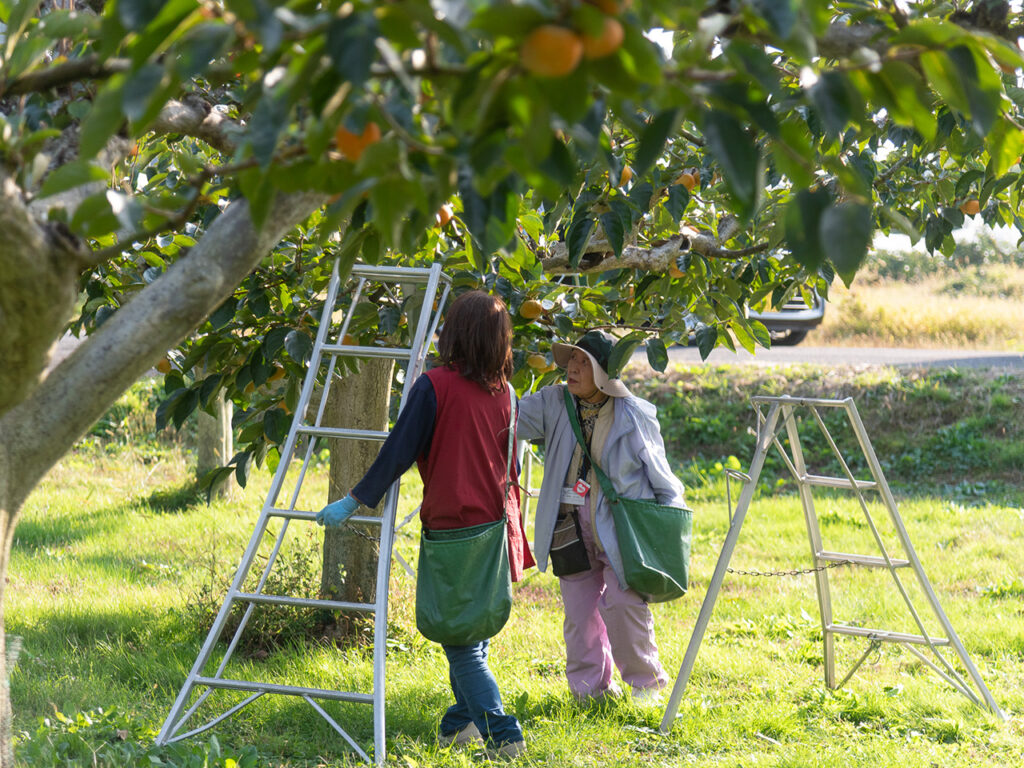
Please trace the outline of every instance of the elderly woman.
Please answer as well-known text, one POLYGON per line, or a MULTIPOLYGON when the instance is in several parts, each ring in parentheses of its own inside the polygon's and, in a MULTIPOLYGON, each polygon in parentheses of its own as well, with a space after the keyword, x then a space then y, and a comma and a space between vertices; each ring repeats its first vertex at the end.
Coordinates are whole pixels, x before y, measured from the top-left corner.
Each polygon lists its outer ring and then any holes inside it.
POLYGON ((550 564, 559 581, 565 616, 566 672, 571 692, 580 700, 620 693, 613 677, 613 663, 637 702, 656 702, 668 678, 658 658, 652 614, 644 596, 626 586, 613 518, 587 455, 574 434, 563 391, 568 388, 589 453, 623 497, 656 499, 660 503, 684 508, 684 489, 668 465, 654 405, 631 394, 621 380, 609 377, 607 370, 614 337, 597 330, 586 333, 575 345, 553 344, 554 361, 566 371, 566 385, 549 386, 521 400, 517 438, 545 441, 545 470, 536 510, 534 553, 541 571, 550 564))

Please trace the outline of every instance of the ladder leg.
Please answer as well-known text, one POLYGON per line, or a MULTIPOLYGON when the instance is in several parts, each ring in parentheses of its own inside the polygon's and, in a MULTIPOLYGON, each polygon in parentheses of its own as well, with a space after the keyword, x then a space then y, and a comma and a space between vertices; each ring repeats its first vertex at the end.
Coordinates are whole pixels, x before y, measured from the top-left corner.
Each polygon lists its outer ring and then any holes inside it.
MULTIPOLYGON (((904 525, 894 497, 884 477, 880 463, 868 438, 866 430, 854 405, 851 400, 847 409, 849 419, 870 467, 896 530, 898 537, 906 552, 922 590, 952 647, 984 700, 987 708, 1000 719, 1007 720, 1007 716, 998 705, 963 645, 937 598, 904 525)), ((944 657, 932 646, 933 653, 945 663, 944 657)))
MULTIPOLYGON (((784 407, 786 428, 796 474, 795 478, 798 484, 811 551, 812 565, 818 567, 817 553, 823 551, 820 529, 815 509, 811 487, 800 480, 808 473, 800 439, 798 426, 795 420, 792 406, 784 407)), ((834 689, 838 686, 836 682, 834 636, 829 629, 833 621, 829 579, 827 571, 821 570, 815 572, 816 587, 822 633, 823 662, 825 683, 828 688, 834 689)))
POLYGON ((778 422, 778 406, 773 404, 765 424, 760 426, 758 441, 749 473, 750 481, 744 487, 737 504, 737 508, 725 540, 687 647, 682 664, 668 701, 660 727, 661 732, 667 733, 674 723, 681 699, 687 685, 700 644, 703 638, 751 500, 778 422))

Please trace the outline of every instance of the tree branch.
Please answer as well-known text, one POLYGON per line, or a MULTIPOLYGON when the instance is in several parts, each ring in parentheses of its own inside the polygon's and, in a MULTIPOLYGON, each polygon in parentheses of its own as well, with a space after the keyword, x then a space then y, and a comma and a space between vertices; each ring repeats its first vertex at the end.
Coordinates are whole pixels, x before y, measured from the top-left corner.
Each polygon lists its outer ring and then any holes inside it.
MULTIPOLYGON (((9 447, 12 471, 10 501, 17 510, 31 488, 122 393, 163 355, 203 321, 282 238, 324 202, 324 194, 305 192, 279 196, 262 230, 254 227, 246 200, 230 205, 189 253, 127 303, 67 358, 20 404, 0 417, 0 442, 9 447)), ((77 283, 72 279, 68 284, 73 294, 77 283)))
POLYGON ((238 140, 243 128, 241 124, 227 117, 212 107, 203 99, 197 95, 190 95, 181 100, 169 100, 149 128, 153 133, 162 135, 171 134, 184 134, 201 140, 225 154, 232 155, 238 147, 238 140))
POLYGON ((71 314, 77 291, 77 280, 81 243, 76 239, 63 236, 63 231, 56 224, 40 225, 23 201, 21 191, 9 176, 0 173, 0 328, 3 334, 3 345, 0 351, 0 416, 22 402, 38 384, 49 359, 49 349, 71 314))
POLYGON ((616 257, 613 250, 607 242, 602 240, 593 240, 589 243, 576 268, 570 268, 567 246, 561 242, 552 244, 540 259, 544 271, 549 274, 595 273, 616 269, 638 269, 651 272, 665 272, 676 263, 677 257, 689 251, 713 259, 738 260, 769 250, 769 243, 760 243, 738 250, 722 248, 716 238, 700 232, 690 232, 675 236, 647 247, 627 245, 623 248, 620 256, 616 257))
POLYGON ((102 80, 120 72, 130 71, 131 67, 131 60, 118 58, 102 60, 97 54, 71 60, 43 69, 27 72, 11 80, 0 80, 0 96, 13 96, 48 90, 84 80, 102 80))

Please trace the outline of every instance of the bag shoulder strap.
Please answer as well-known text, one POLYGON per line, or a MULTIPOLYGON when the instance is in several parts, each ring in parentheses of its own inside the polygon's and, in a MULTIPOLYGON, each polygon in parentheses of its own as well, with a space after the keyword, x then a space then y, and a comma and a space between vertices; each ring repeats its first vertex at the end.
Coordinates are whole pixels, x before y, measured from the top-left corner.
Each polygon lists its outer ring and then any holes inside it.
POLYGON ((515 391, 510 382, 506 382, 510 403, 510 418, 508 430, 508 440, 505 482, 502 511, 502 518, 507 520, 507 515, 506 508, 509 492, 512 486, 511 477, 511 466, 515 443, 515 432, 517 409, 517 399, 515 391))
POLYGON ((610 480, 593 458, 584 440, 572 396, 566 387, 563 391, 567 413, 577 441, 590 461, 592 467, 596 473, 604 495, 612 502, 616 501, 619 497, 610 480))

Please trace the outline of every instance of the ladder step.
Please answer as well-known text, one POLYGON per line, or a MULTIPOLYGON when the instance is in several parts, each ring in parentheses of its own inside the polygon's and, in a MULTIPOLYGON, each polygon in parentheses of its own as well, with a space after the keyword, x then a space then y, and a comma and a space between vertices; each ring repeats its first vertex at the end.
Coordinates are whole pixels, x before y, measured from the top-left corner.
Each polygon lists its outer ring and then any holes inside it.
MULTIPOLYGON (((826 627, 826 631, 837 634, 861 637, 879 641, 928 645, 928 640, 922 636, 875 629, 832 624, 826 627)), ((949 646, 949 639, 940 637, 935 637, 930 639, 933 645, 940 646, 949 646)))
POLYGON ((325 354, 346 355, 367 358, 409 359, 412 355, 412 350, 408 348, 390 348, 347 345, 325 344, 320 348, 325 354))
POLYGON ((376 608, 375 604, 369 603, 358 603, 319 599, 299 598, 286 596, 238 592, 234 595, 234 599, 255 603, 329 609, 355 611, 375 612, 376 608))
MULTIPOLYGON (((816 554, 817 560, 835 562, 848 561, 860 565, 875 567, 888 567, 885 559, 879 556, 874 556, 823 551, 816 554)), ((890 558, 893 567, 897 567, 901 568, 909 566, 909 560, 890 558)))
MULTIPOLYGON (((271 517, 310 521, 315 521, 316 512, 301 510, 291 510, 271 507, 266 510, 267 515, 271 517)), ((370 516, 354 515, 348 519, 348 522, 370 525, 382 525, 382 518, 374 516, 370 516)))
POLYGON ((204 685, 211 688, 302 696, 360 703, 373 704, 373 698, 371 694, 367 694, 275 684, 220 678, 201 677, 197 676, 193 681, 198 685, 204 685))
POLYGON ((323 427, 301 426, 296 429, 297 434, 331 438, 352 439, 377 440, 383 442, 390 433, 386 431, 323 427))
MULTIPOLYGON (((365 266, 352 266, 351 275, 355 277, 364 277, 384 281, 396 281, 410 283, 427 282, 431 275, 431 268, 420 268, 365 266)), ((442 273, 441 278, 443 282, 450 284, 450 279, 442 273)))
MULTIPOLYGON (((848 489, 852 487, 849 478, 841 478, 807 474, 798 479, 799 481, 807 485, 825 487, 848 489)), ((856 488, 863 490, 868 490, 878 488, 877 483, 873 481, 854 480, 856 488)))

